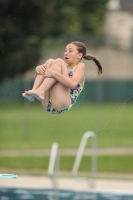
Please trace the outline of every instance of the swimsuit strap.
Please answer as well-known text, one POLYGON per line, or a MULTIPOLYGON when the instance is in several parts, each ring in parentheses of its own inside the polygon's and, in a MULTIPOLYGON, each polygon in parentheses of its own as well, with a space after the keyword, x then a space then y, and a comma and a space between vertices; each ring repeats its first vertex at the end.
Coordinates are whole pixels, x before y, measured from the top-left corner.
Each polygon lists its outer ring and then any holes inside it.
POLYGON ((75 65, 71 71, 74 72, 75 68, 76 70, 77 65, 75 65))
POLYGON ((71 71, 68 72, 69 77, 72 77, 75 69, 77 66, 76 64, 71 70, 71 71))

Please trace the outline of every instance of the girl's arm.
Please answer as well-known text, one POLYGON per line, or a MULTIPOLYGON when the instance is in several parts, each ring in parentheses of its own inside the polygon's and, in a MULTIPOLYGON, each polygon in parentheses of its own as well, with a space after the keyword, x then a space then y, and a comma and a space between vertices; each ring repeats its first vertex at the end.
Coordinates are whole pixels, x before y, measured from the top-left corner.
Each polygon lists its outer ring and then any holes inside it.
POLYGON ((79 83, 84 79, 86 70, 86 66, 82 63, 79 63, 76 68, 72 77, 71 78, 63 75, 59 73, 51 68, 46 69, 45 76, 46 77, 53 77, 58 81, 67 87, 71 88, 75 88, 77 85, 79 83))

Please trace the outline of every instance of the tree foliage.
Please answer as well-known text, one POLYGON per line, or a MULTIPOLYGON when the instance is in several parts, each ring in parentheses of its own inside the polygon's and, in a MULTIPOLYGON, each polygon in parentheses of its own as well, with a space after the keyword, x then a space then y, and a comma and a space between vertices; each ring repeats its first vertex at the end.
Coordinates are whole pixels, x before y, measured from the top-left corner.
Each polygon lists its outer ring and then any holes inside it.
POLYGON ((47 40, 47 38, 58 37, 64 34, 80 34, 84 33, 89 34, 100 34, 102 30, 101 27, 105 16, 106 10, 106 4, 109 0, 78 0, 74 1, 70 0, 30 0, 24 0, 20 1, 14 0, 0 0, 0 46, 1 50, 0 59, 0 67, 1 71, 0 76, 0 81, 7 77, 12 77, 19 73, 23 73, 32 67, 35 67, 37 63, 40 56, 40 48, 43 41, 47 40))

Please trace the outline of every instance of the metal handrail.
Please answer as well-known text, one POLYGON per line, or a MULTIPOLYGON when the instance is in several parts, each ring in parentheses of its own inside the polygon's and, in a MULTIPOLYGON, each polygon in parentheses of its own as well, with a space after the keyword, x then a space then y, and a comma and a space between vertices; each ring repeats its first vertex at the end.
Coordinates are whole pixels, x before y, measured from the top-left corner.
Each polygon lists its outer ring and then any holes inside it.
POLYGON ((96 171, 96 136, 94 132, 90 131, 86 132, 85 132, 81 140, 81 142, 79 146, 75 160, 72 171, 72 175, 73 177, 77 177, 78 179, 77 173, 81 162, 81 158, 82 159, 85 148, 88 138, 92 137, 92 161, 91 178, 92 176, 91 182, 91 186, 92 188, 95 187, 96 171))
POLYGON ((57 144, 56 142, 52 144, 52 146, 51 150, 49 163, 48 170, 48 175, 51 179, 53 184, 53 188, 56 190, 58 189, 58 185, 59 169, 59 147, 58 142, 57 144))

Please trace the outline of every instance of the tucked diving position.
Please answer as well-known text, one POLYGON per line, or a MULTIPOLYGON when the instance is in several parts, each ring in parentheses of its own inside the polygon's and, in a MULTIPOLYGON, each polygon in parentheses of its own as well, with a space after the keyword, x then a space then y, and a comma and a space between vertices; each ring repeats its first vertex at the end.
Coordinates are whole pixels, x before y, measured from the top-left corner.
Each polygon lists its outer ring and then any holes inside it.
POLYGON ((60 58, 54 59, 48 59, 44 64, 37 66, 35 70, 36 74, 36 77, 33 86, 32 90, 26 91, 21 95, 30 101, 34 103, 35 98, 41 102, 44 109, 48 112, 52 114, 60 114, 65 112, 71 109, 76 102, 77 99, 84 87, 85 78, 86 72, 86 67, 84 63, 83 64, 83 59, 88 60, 93 60, 97 66, 98 68, 98 75, 102 75, 102 67, 98 58, 86 52, 86 47, 84 43, 76 41, 69 43, 66 47, 64 53, 64 60, 60 58))

